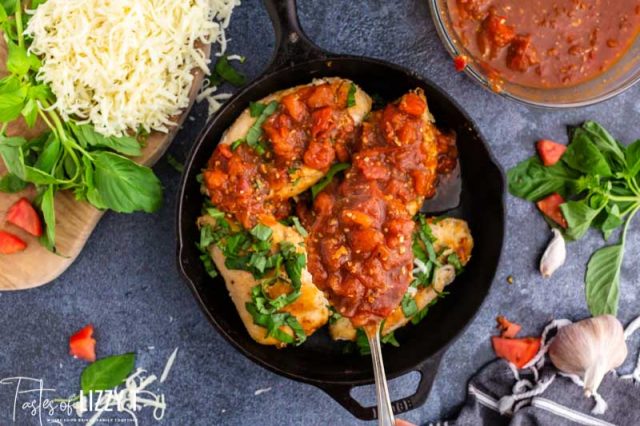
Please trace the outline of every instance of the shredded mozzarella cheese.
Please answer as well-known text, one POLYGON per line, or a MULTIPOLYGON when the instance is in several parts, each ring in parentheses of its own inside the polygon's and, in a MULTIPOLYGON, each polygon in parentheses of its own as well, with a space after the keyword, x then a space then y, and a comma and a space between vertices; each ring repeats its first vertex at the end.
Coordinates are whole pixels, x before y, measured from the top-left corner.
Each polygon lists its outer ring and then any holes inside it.
POLYGON ((73 118, 92 123, 98 132, 109 136, 139 130, 167 132, 175 124, 171 119, 189 106, 189 94, 194 79, 193 70, 200 69, 209 75, 209 61, 199 47, 218 42, 222 48, 217 55, 224 53, 227 41, 224 30, 228 25, 234 7, 240 4, 239 0, 50 0, 37 7, 25 33, 34 39, 30 50, 42 58, 43 65, 37 78, 48 84, 58 100, 54 106, 64 119, 73 118))

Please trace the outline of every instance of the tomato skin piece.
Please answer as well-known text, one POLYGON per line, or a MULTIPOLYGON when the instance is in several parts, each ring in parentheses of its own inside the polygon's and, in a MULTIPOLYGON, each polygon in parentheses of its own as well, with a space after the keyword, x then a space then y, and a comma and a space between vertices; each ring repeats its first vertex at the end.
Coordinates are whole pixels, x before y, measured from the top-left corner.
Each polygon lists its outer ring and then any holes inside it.
POLYGON ((8 222, 36 237, 42 236, 43 232, 42 222, 37 212, 28 199, 23 197, 11 206, 7 212, 6 217, 7 222, 8 222))
POLYGON ((91 323, 72 335, 69 340, 70 354, 75 357, 86 361, 93 362, 96 360, 95 347, 96 341, 93 337, 94 328, 91 323))
POLYGON ((564 199, 559 193, 554 193, 538 201, 536 204, 540 211, 546 216, 565 229, 569 226, 560 208, 561 205, 565 203, 564 199))
POLYGON ((522 368, 535 357, 539 350, 541 345, 541 339, 532 337, 517 339, 506 338, 497 336, 492 336, 492 344, 497 357, 507 360, 512 363, 518 368, 522 368))
POLYGON ((567 150, 567 146, 550 140, 541 140, 536 143, 536 147, 541 160, 545 166, 552 166, 559 162, 562 156, 565 152, 567 150))
POLYGON ((459 72, 463 71, 467 66, 468 64, 468 58, 464 55, 459 55, 454 58, 454 66, 456 71, 459 72))
POLYGON ((405 113, 416 117, 420 117, 425 112, 426 108, 426 104, 424 100, 418 95, 414 93, 406 93, 402 98, 398 106, 400 110, 405 113))
POLYGON ((509 321, 506 317, 502 316, 498 316, 496 319, 499 328, 501 332, 501 337, 510 338, 515 338, 521 329, 521 327, 519 324, 509 321))
POLYGON ((18 253, 24 251, 27 247, 27 245, 22 239, 15 235, 5 231, 0 231, 0 254, 4 254, 6 255, 18 253))

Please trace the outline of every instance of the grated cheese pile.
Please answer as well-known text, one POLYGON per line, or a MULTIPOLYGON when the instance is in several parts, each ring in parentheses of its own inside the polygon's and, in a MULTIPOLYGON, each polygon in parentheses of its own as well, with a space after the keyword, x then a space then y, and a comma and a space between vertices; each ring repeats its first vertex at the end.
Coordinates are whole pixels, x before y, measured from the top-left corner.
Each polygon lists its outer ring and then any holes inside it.
POLYGON ((44 60, 38 79, 48 84, 57 98, 54 108, 66 119, 73 117, 93 124, 98 132, 108 136, 119 135, 140 129, 167 132, 174 124, 170 118, 189 106, 189 94, 193 80, 192 70, 198 68, 209 74, 208 61, 198 46, 219 42, 222 53, 226 48, 224 29, 228 26, 233 8, 239 4, 240 0, 49 0, 36 9, 25 33, 34 39, 30 50, 44 60))

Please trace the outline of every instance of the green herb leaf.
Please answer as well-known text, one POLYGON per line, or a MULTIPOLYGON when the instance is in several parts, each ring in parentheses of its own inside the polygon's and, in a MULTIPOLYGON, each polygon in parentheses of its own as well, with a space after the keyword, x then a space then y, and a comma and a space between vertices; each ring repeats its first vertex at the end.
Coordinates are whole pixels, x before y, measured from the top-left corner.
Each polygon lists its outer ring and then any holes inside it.
POLYGON ((305 229, 300 222, 299 218, 295 216, 292 216, 291 219, 294 227, 299 234, 303 237, 307 237, 308 233, 305 229))
POLYGON ((21 114, 24 118, 25 122, 30 129, 34 126, 38 116, 38 107, 36 101, 32 99, 28 99, 24 105, 23 109, 21 110, 21 114))
POLYGON ((399 347, 400 345, 395 336, 395 332, 391 332, 381 337, 381 343, 384 344, 390 344, 390 345, 395 347, 399 347))
POLYGON ((225 80, 237 87, 245 85, 246 80, 245 76, 234 68, 230 63, 227 56, 222 56, 217 60, 215 67, 215 72, 225 80))
POLYGON ((598 175, 604 177, 612 176, 612 171, 604 155, 592 141, 589 135, 585 130, 579 128, 575 130, 573 138, 562 158, 563 162, 573 169, 581 172, 585 174, 598 175))
POLYGON ((77 139, 86 146, 101 148, 107 148, 124 155, 132 157, 140 156, 142 153, 140 144, 135 137, 128 136, 114 137, 116 136, 107 137, 95 131, 94 127, 87 124, 78 126, 70 123, 70 126, 77 139))
POLYGON ((356 95, 357 88, 355 84, 351 83, 350 87, 349 88, 347 99, 347 107, 350 108, 355 106, 356 104, 356 99, 355 95, 356 95))
POLYGON ((312 198, 314 198, 331 183, 336 174, 340 172, 348 169, 351 165, 348 163, 337 163, 332 166, 329 170, 325 177, 321 179, 318 183, 312 186, 311 190, 312 194, 312 198))
POLYGON ((92 391, 99 391, 111 389, 122 384, 134 369, 135 361, 135 353, 126 354, 108 357, 96 361, 85 368, 81 376, 81 388, 84 393, 88 393, 92 391))
POLYGON ((28 183, 24 181, 12 173, 8 173, 1 178, 0 179, 0 192, 9 193, 15 193, 19 192, 23 190, 27 187, 28 183))
POLYGON ((609 239, 614 230, 618 228, 624 224, 624 221, 621 215, 620 209, 617 204, 613 204, 612 206, 608 205, 603 212, 604 214, 603 220, 599 223, 598 228, 602 231, 604 239, 607 240, 609 239))
POLYGON ((638 140, 626 147, 625 157, 627 165, 627 171, 626 175, 630 178, 636 178, 640 172, 640 140, 638 140))
POLYGON ((15 90, 9 90, 14 87, 11 85, 5 85, 3 88, 0 84, 0 123, 8 123, 19 117, 24 107, 27 91, 24 87, 16 87, 15 90))
MULTIPOLYGON (((262 135, 262 126, 269 116, 275 113, 278 107, 278 101, 271 101, 266 107, 262 108, 258 117, 247 133, 245 140, 250 147, 257 149, 260 138, 262 135)), ((256 111, 258 107, 255 105, 256 111)))
POLYGON ((231 144, 230 148, 233 152, 234 151, 245 141, 242 139, 237 139, 231 144))
POLYGON ((552 193, 557 192, 564 195, 568 187, 578 178, 578 174, 568 169, 560 162, 553 166, 546 167, 536 156, 522 162, 512 169, 507 172, 509 190, 512 195, 531 201, 536 201, 552 193))
POLYGON ((623 258, 623 244, 617 244, 599 249, 593 255, 588 263, 586 277, 586 293, 587 303, 590 311, 593 316, 607 314, 616 315, 618 307, 620 270, 623 258))
POLYGON ((403 313, 406 318, 410 318, 418 312, 418 307, 413 297, 408 293, 406 293, 403 298, 401 302, 401 306, 403 313))
POLYGON ((596 122, 588 121, 583 124, 582 129, 584 129, 591 138, 591 140, 607 159, 609 164, 614 170, 623 171, 626 166, 626 162, 624 148, 611 136, 609 132, 596 122))
POLYGON ((251 117, 256 118, 260 116, 263 112, 266 107, 266 105, 262 103, 258 102, 250 102, 249 108, 251 117))
POLYGON ((129 213, 137 211, 153 212, 159 209, 162 203, 162 185, 151 169, 141 166, 126 158, 110 152, 103 151, 92 153, 95 170, 93 175, 94 187, 89 187, 90 201, 99 208, 108 208, 120 213, 129 213))
POLYGON ((56 231, 56 218, 54 200, 55 190, 55 186, 49 186, 42 196, 39 202, 39 207, 43 215, 45 226, 45 234, 40 238, 41 243, 51 251, 55 251, 56 231))
POLYGON ((166 158, 167 162, 173 169, 179 173, 183 173, 184 171, 184 165, 176 159, 173 155, 169 154, 168 153, 166 158))
POLYGON ((270 239, 273 233, 272 229, 267 226, 260 223, 259 223, 250 231, 251 235, 252 235, 259 240, 264 241, 266 241, 270 239))
POLYGON ((568 227, 565 233, 570 238, 576 240, 582 238, 589 228, 604 206, 601 206, 595 209, 589 205, 587 199, 585 199, 578 201, 568 201, 560 206, 562 212, 567 221, 568 227))

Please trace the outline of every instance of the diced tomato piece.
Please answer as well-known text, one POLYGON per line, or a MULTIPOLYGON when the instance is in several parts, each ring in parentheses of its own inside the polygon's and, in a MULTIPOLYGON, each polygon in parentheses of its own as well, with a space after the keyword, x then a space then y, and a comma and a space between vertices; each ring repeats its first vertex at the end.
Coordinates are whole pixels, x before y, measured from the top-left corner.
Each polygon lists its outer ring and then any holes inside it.
POLYGON ((530 67, 539 63, 538 55, 536 49, 532 44, 530 36, 517 36, 510 44, 507 54, 507 66, 514 71, 524 72, 530 67))
POLYGON ((567 222, 560 208, 561 204, 564 204, 565 202, 564 198, 558 193, 554 193, 535 203, 541 212, 563 228, 567 228, 568 226, 567 222))
POLYGON ((332 106, 336 103, 336 98, 335 93, 330 84, 322 84, 317 86, 316 86, 314 90, 307 100, 307 105, 312 108, 320 108, 328 106, 332 106))
POLYGON ((541 345, 541 339, 531 337, 518 339, 502 338, 504 337, 492 336, 492 345, 497 356, 506 360, 512 363, 518 368, 522 368, 535 357, 539 350, 541 345))
POLYGON ((333 109, 330 107, 324 107, 324 108, 317 110, 312 113, 312 125, 311 134, 314 138, 330 129, 332 125, 333 121, 333 109))
POLYGON ((468 64, 468 60, 467 56, 463 55, 459 55, 454 58, 454 66, 456 71, 460 72, 464 70, 467 66, 468 64))
POLYGON ((305 105, 301 100, 298 94, 295 93, 282 97, 281 102, 284 106, 287 112, 295 121, 300 122, 306 117, 307 113, 307 109, 305 105))
POLYGON ((331 214, 333 208, 334 202, 334 198, 330 195, 325 192, 320 192, 316 197, 314 201, 314 208, 319 215, 323 216, 327 216, 331 214))
POLYGON ((221 187, 227 179, 227 174, 219 170, 206 170, 204 173, 204 178, 207 188, 211 189, 221 187))
POLYGON ((232 158, 233 156, 230 145, 226 144, 219 144, 217 148, 222 156, 228 159, 232 158))
POLYGON ((21 198, 8 209, 6 217, 6 221, 22 229, 32 235, 38 237, 42 236, 43 232, 42 222, 38 214, 27 198, 21 198))
POLYGON ((350 233, 351 243, 352 249, 359 253, 373 252, 374 249, 380 244, 384 242, 384 235, 379 231, 372 228, 367 228, 360 230, 356 230, 350 233))
POLYGON ((541 140, 537 142, 536 147, 539 155, 542 161, 545 166, 551 166, 557 163, 565 152, 567 150, 567 146, 550 140, 541 140))
POLYGON ((303 157, 304 164, 314 169, 324 171, 328 170, 335 158, 335 151, 331 145, 331 143, 327 141, 324 142, 312 141, 309 145, 303 157))
POLYGON ((399 109, 403 112, 407 114, 419 117, 425 112, 426 108, 426 103, 424 99, 420 96, 414 93, 406 93, 402 98, 399 104, 399 109))
POLYGON ((342 211, 342 220, 347 223, 351 223, 359 225, 363 227, 363 228, 367 228, 371 227, 374 223, 374 218, 365 213, 358 210, 346 209, 342 211))
POLYGON ((496 319, 499 328, 501 332, 501 337, 510 338, 515 338, 521 329, 521 326, 518 324, 510 322, 506 317, 502 316, 498 316, 496 319))
POLYGON ((22 239, 15 235, 5 231, 0 231, 0 254, 13 254, 24 251, 27 247, 27 245, 22 239))
POLYGON ((96 360, 95 348, 96 344, 96 340, 92 338, 94 330, 93 325, 89 324, 71 336, 69 340, 70 354, 77 358, 92 362, 96 360))

